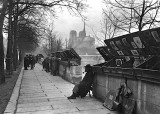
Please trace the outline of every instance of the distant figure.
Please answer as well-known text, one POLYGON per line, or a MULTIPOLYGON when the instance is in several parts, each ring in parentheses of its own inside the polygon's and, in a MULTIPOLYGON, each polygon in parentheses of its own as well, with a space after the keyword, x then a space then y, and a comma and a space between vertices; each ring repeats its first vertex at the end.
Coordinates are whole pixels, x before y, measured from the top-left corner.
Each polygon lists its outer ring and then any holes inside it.
POLYGON ((92 70, 92 66, 91 68, 90 64, 89 64, 85 66, 85 71, 86 73, 82 81, 78 84, 77 84, 74 86, 72 95, 69 97, 66 98, 71 99, 77 99, 75 98, 81 96, 81 98, 85 97, 90 90, 91 90, 94 79, 94 74, 92 70))
POLYGON ((59 60, 56 56, 55 54, 54 57, 52 59, 52 66, 53 74, 54 76, 58 75, 59 69, 59 60))
POLYGON ((35 66, 36 61, 34 55, 33 55, 30 57, 30 62, 31 68, 32 70, 35 66))
POLYGON ((42 64, 43 68, 42 71, 45 70, 45 59, 42 60, 42 64))
POLYGON ((50 72, 50 58, 48 57, 46 57, 46 62, 45 60, 46 68, 46 72, 50 72))
POLYGON ((59 63, 60 59, 56 56, 54 58, 54 74, 55 76, 59 75, 59 63))
POLYGON ((50 72, 53 76, 53 57, 51 57, 50 60, 50 72))
POLYGON ((50 72, 50 58, 48 57, 46 57, 42 63, 43 67, 42 71, 43 70, 47 71, 45 72, 50 72))
POLYGON ((29 59, 27 54, 24 58, 24 70, 28 70, 29 63, 29 59))

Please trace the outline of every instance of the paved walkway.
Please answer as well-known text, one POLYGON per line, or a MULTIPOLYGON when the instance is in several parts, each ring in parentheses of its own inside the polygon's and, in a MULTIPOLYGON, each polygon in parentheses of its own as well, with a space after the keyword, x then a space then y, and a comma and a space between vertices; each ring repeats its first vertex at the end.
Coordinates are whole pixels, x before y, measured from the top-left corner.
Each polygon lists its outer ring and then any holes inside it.
POLYGON ((73 89, 74 85, 62 79, 61 77, 57 76, 53 76, 43 71, 41 65, 37 64, 36 63, 36 67, 32 70, 24 70, 21 77, 22 80, 19 79, 17 84, 20 84, 20 86, 15 86, 16 88, 13 92, 12 96, 4 114, 116 114, 116 112, 110 111, 102 106, 102 103, 93 97, 91 98, 88 96, 82 99, 80 98, 69 100, 68 101, 67 96, 70 96, 72 92, 72 87, 73 89), (18 90, 16 104, 14 100, 16 97, 14 97, 17 92, 18 90))

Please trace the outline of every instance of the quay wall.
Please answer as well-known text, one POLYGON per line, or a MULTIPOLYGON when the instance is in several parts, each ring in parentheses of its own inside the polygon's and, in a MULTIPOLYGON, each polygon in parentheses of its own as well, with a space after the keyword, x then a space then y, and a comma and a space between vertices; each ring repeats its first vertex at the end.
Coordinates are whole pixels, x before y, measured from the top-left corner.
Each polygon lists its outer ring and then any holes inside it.
MULTIPOLYGON (((143 80, 142 76, 141 79, 137 79, 133 74, 133 77, 131 78, 127 78, 127 85, 131 90, 133 93, 133 94, 130 99, 135 100, 136 102, 135 108, 136 110, 136 114, 160 114, 160 84, 157 82, 156 82, 149 80, 143 80)), ((120 73, 112 73, 96 72, 94 83, 93 92, 94 96, 99 99, 103 101, 101 102, 104 102, 106 95, 110 90, 118 90, 119 87, 122 82, 125 82, 124 74, 120 73)))

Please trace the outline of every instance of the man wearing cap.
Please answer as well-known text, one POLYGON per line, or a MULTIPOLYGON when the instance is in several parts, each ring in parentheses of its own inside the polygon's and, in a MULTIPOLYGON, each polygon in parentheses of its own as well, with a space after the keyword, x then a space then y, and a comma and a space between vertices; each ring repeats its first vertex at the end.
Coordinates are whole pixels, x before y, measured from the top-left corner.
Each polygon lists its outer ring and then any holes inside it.
POLYGON ((81 98, 85 97, 91 88, 92 85, 94 80, 94 74, 92 70, 92 68, 90 64, 87 64, 85 67, 85 71, 86 73, 82 81, 78 84, 77 84, 74 86, 72 95, 69 97, 66 98, 71 99, 77 99, 75 98, 81 96, 81 98))

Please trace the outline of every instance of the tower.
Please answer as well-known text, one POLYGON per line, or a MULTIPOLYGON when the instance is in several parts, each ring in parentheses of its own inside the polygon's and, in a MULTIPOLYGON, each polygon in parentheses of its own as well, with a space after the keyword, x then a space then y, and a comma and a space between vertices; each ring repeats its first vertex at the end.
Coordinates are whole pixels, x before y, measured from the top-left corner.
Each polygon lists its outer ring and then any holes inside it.
POLYGON ((80 39, 81 38, 85 38, 86 36, 85 23, 85 19, 84 22, 84 26, 83 31, 80 31, 79 34, 80 39))
POLYGON ((84 21, 84 29, 83 30, 85 38, 86 37, 86 33, 85 26, 85 19, 84 21))
POLYGON ((72 47, 75 42, 75 41, 77 37, 77 32, 75 30, 71 30, 70 32, 69 43, 69 47, 72 47))

